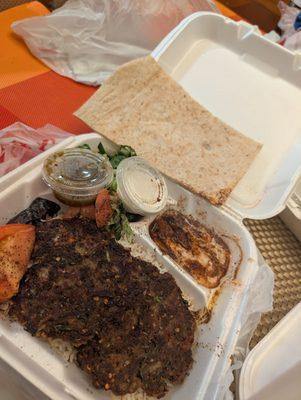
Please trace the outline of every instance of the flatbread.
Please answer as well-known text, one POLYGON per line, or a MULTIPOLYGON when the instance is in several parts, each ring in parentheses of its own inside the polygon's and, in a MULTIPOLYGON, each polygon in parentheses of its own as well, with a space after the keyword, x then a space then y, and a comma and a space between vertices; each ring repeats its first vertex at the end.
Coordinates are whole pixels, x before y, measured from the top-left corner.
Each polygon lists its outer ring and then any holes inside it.
POLYGON ((103 85, 75 114, 93 129, 116 143, 130 145, 135 149, 138 155, 143 157, 155 167, 168 176, 193 192, 202 196, 217 205, 223 204, 235 186, 245 173, 261 148, 260 144, 244 136, 224 123, 193 99, 182 87, 163 71, 159 64, 150 56, 127 63, 120 68, 103 85))

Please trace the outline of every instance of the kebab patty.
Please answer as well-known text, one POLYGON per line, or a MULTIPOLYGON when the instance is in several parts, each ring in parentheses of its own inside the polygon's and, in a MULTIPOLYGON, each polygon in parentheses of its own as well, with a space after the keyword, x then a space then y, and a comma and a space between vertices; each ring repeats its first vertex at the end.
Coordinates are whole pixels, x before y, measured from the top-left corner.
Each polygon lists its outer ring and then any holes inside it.
POLYGON ((98 388, 110 389, 117 395, 132 393, 141 388, 150 396, 162 397, 168 389, 169 383, 176 384, 181 383, 189 372, 193 362, 191 349, 194 341, 195 321, 172 276, 168 273, 162 273, 152 264, 131 256, 130 252, 117 243, 108 232, 99 230, 93 221, 82 218, 74 218, 68 220, 52 219, 37 227, 37 239, 32 259, 33 263, 22 280, 18 294, 14 299, 9 311, 11 318, 17 320, 33 335, 51 340, 59 338, 72 344, 77 350, 77 365, 92 377, 93 384, 98 388))

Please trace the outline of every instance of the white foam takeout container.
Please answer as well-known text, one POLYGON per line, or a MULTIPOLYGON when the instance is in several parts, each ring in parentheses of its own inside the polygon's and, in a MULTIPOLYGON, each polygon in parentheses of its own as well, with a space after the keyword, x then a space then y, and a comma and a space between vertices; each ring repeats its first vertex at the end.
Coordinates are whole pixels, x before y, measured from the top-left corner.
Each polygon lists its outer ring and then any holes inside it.
POLYGON ((249 354, 244 364, 241 372, 239 393, 240 395, 240 400, 281 400, 285 399, 296 400, 300 400, 301 394, 301 349, 300 345, 301 329, 301 302, 287 314, 249 354))
MULTIPOLYGON (((248 299, 249 290, 259 268, 256 248, 253 240, 242 221, 244 217, 265 218, 276 214, 284 208, 286 200, 300 172, 301 161, 298 156, 301 143, 301 132, 298 108, 301 98, 301 60, 290 52, 266 40, 255 32, 255 28, 243 23, 237 23, 219 15, 204 13, 196 13, 187 18, 165 38, 153 52, 153 56, 168 73, 182 85, 195 98, 220 118, 245 134, 263 143, 263 150, 224 207, 218 209, 167 179, 170 197, 175 200, 181 199, 185 212, 192 214, 204 224, 219 233, 229 245, 231 250, 231 266, 215 303, 209 323, 199 326, 196 338, 197 345, 194 350, 194 364, 190 374, 183 384, 173 389, 166 398, 177 400, 219 400, 228 388, 225 379, 240 330, 248 299)), ((53 400, 75 399, 88 400, 110 398, 107 392, 94 390, 85 374, 73 365, 68 365, 44 343, 32 337, 16 324, 0 321, 0 353, 2 358, 53 400)), ((41 179, 42 156, 38 163, 34 160, 25 165, 15 182, 3 186, 0 196, 0 224, 28 206, 36 196, 52 198, 52 195, 41 179)), ((186 296, 191 299, 192 308, 197 309, 209 303, 216 293, 199 285, 169 258, 162 255, 150 238, 144 222, 132 224, 138 240, 151 249, 156 249, 155 255, 173 275, 186 296)), ((59 148, 72 147, 84 143, 94 146, 100 141, 97 133, 68 139, 60 144, 59 148)))
POLYGON ((287 202, 286 209, 279 215, 283 221, 288 227, 295 235, 301 243, 301 182, 300 178, 295 187, 294 191, 287 202))

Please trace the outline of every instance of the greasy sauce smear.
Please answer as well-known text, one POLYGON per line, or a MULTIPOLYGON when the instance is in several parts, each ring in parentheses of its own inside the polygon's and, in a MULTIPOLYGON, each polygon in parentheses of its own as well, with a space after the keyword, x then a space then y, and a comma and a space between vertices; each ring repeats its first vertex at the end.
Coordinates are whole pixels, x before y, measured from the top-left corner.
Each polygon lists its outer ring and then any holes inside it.
POLYGON ((221 287, 220 287, 216 289, 210 298, 208 305, 207 304, 208 312, 212 313, 211 312, 217 303, 219 297, 221 293, 221 287))
POLYGON ((206 307, 194 312, 193 313, 195 320, 198 325, 205 324, 209 323, 212 314, 212 310, 206 307))
POLYGON ((236 281, 239 270, 242 263, 243 257, 243 251, 240 245, 240 240, 238 237, 234 236, 223 235, 223 237, 227 239, 232 241, 233 245, 234 243, 239 253, 239 258, 237 262, 235 263, 236 265, 236 267, 233 273, 232 281, 235 285, 235 280, 237 284, 238 281, 236 281))
POLYGON ((187 216, 175 210, 168 210, 153 220, 150 226, 149 231, 151 237, 163 253, 167 254, 193 277, 199 283, 208 288, 213 288, 217 287, 227 271, 230 263, 230 251, 228 246, 220 237, 190 216, 187 216))

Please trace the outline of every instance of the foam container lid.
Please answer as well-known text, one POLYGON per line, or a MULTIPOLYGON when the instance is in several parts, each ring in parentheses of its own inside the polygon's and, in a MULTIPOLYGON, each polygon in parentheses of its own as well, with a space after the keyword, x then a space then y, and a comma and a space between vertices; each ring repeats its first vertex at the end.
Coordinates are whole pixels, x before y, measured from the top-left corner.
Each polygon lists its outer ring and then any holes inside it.
MULTIPOLYGON (((230 369, 231 359, 246 311, 250 289, 260 267, 256 246, 249 233, 240 220, 223 210, 213 206, 203 199, 191 193, 168 179, 166 179, 170 200, 174 203, 179 200, 186 214, 191 214, 209 228, 213 228, 217 234, 221 236, 228 245, 231 253, 230 265, 222 285, 216 289, 208 289, 199 284, 185 271, 170 258, 160 251, 150 237, 148 227, 154 216, 149 216, 138 222, 131 224, 137 241, 143 246, 144 252, 148 250, 165 269, 172 274, 185 297, 189 299, 191 309, 195 311, 214 303, 209 323, 199 325, 196 331, 193 355, 194 361, 192 369, 182 385, 173 388, 165 398, 169 400, 219 400, 225 390, 225 379, 230 369)), ((45 343, 26 332, 19 324, 0 319, 0 348, 1 358, 44 393, 52 399, 106 400, 110 398, 109 393, 94 389, 86 375, 74 365, 67 363, 45 343)), ((4 223, 30 204, 32 200, 38 196, 55 200, 51 191, 42 180, 42 161, 37 165, 0 193, 0 224, 4 223)), ((66 144, 67 149, 87 143, 95 151, 101 139, 106 148, 106 140, 97 134, 78 135, 71 143, 66 144)), ((145 397, 133 397, 133 400, 141 400, 145 397)))
POLYGON ((225 206, 230 212, 234 212, 242 218, 264 219, 276 215, 284 209, 286 201, 301 172, 301 55, 292 52, 270 41, 259 34, 257 28, 242 21, 238 23, 220 15, 209 13, 195 13, 184 20, 165 38, 153 53, 154 57, 164 69, 168 73, 197 101, 222 120, 245 135, 263 144, 261 151, 246 174, 235 188, 225 206))
POLYGON ((281 400, 285 398, 292 400, 299 400, 301 392, 301 349, 300 345, 301 329, 301 303, 299 303, 265 336, 249 354, 243 366, 240 377, 240 383, 239 388, 240 400, 281 400))

